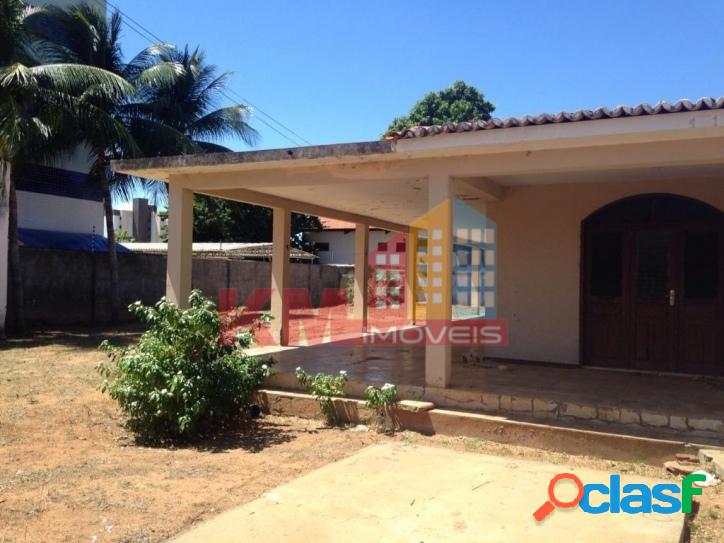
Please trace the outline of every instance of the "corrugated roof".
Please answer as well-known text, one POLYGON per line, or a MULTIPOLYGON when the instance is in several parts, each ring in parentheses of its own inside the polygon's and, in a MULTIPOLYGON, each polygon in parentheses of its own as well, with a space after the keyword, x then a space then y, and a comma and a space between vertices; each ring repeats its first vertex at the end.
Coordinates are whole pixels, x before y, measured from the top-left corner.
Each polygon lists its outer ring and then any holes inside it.
MULTIPOLYGON (((269 260, 272 256, 272 243, 265 242, 255 243, 193 242, 192 247, 193 256, 218 257, 244 259, 260 259, 269 260)), ((166 242, 124 242, 121 244, 131 251, 136 253, 157 254, 165 254, 168 248, 166 242)), ((290 259, 313 261, 318 257, 310 253, 296 248, 290 248, 290 259)))
POLYGON ((572 112, 561 112, 554 114, 527 115, 520 117, 511 117, 504 119, 495 118, 485 121, 479 121, 461 122, 430 126, 418 126, 400 131, 394 131, 386 134, 385 138, 389 140, 416 138, 445 134, 520 127, 539 125, 631 117, 692 111, 724 109, 724 95, 718 98, 704 97, 693 102, 687 99, 679 100, 672 104, 665 101, 661 101, 653 106, 645 103, 634 106, 619 106, 611 109, 603 107, 592 110, 583 109, 572 112))

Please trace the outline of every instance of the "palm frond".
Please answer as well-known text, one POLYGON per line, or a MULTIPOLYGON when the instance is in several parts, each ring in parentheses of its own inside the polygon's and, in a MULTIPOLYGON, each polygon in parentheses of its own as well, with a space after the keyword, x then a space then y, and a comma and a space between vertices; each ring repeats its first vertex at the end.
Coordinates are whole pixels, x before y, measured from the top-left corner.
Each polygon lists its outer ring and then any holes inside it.
POLYGON ((135 89, 131 84, 120 76, 103 69, 92 66, 77 64, 47 64, 31 68, 33 75, 38 81, 39 85, 44 86, 75 95, 85 92, 90 88, 97 87, 96 92, 103 92, 109 100, 113 100, 125 98, 131 95, 135 89))
POLYGON ((150 66, 139 73, 133 81, 137 87, 142 87, 146 86, 156 88, 173 86, 184 73, 184 68, 181 64, 174 62, 162 62, 150 66))
POLYGON ((247 119, 249 111, 246 107, 238 105, 234 105, 215 110, 205 115, 194 122, 189 129, 189 133, 196 139, 203 138, 220 139, 231 134, 239 136, 243 141, 249 145, 253 145, 258 138, 258 132, 247 123, 247 119))

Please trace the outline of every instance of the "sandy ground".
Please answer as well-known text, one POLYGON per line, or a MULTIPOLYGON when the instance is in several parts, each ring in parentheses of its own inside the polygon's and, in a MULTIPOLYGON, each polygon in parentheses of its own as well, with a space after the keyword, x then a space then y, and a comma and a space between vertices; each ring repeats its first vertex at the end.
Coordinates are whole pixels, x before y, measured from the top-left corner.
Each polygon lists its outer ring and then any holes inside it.
MULTIPOLYGON (((396 441, 583 466, 611 471, 660 477, 664 476, 662 468, 565 455, 465 438, 427 437, 407 432, 389 438, 359 429, 327 429, 316 421, 271 416, 195 443, 173 448, 140 447, 120 425, 122 421, 114 403, 97 390, 100 379, 93 367, 104 358, 96 349, 101 340, 130 341, 136 336, 132 330, 110 334, 84 331, 49 333, 10 342, 0 348, 0 542, 52 541, 131 542, 162 541, 201 520, 260 496, 263 492, 374 443, 396 441)), ((724 541, 724 485, 706 490, 697 515, 690 524, 691 541, 697 543, 724 541)))

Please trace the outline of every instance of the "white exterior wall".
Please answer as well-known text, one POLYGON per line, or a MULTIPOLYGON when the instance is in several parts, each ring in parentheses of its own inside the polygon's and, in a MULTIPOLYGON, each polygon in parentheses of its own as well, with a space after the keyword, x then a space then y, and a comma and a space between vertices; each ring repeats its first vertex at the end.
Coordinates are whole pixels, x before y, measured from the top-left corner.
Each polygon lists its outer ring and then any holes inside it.
MULTIPOLYGON (((309 240, 315 242, 324 242, 329 243, 329 251, 319 251, 318 253, 320 264, 339 264, 354 265, 354 230, 349 231, 339 230, 326 230, 328 231, 308 232, 306 235, 309 240)), ((389 231, 375 230, 371 230, 369 234, 369 252, 376 251, 378 243, 387 241, 397 234, 389 231)))
POLYGON ((17 191, 18 211, 18 227, 23 228, 78 233, 95 233, 99 235, 104 235, 103 206, 101 202, 23 191, 17 191))
POLYGON ((117 231, 122 229, 131 234, 133 230, 133 210, 120 209, 122 210, 114 210, 113 220, 114 230, 117 231))

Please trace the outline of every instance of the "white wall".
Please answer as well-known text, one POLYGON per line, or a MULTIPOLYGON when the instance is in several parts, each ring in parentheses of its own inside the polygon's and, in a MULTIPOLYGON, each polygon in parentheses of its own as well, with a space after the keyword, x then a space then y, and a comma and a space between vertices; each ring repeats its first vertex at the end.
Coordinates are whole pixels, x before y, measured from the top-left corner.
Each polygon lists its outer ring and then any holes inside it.
MULTIPOLYGON (((320 264, 341 264, 354 265, 354 238, 355 234, 354 230, 349 231, 337 230, 327 230, 329 231, 309 232, 306 235, 309 240, 316 242, 325 242, 329 243, 329 251, 319 251, 318 253, 320 264)), ((378 243, 387 241, 397 233, 378 230, 371 230, 369 237, 369 252, 376 251, 378 243)))
POLYGON ((79 233, 93 233, 94 226, 96 235, 104 235, 103 207, 101 202, 23 191, 17 191, 19 228, 37 229, 79 233))
POLYGON ((574 364, 579 363, 581 234, 581 223, 588 215, 607 204, 632 195, 647 193, 667 193, 691 197, 724 210, 724 179, 685 179, 569 184, 510 188, 501 202, 488 203, 488 215, 497 225, 496 263, 497 267, 497 318, 508 320, 509 342, 507 347, 485 348, 486 355, 513 359, 574 364))

